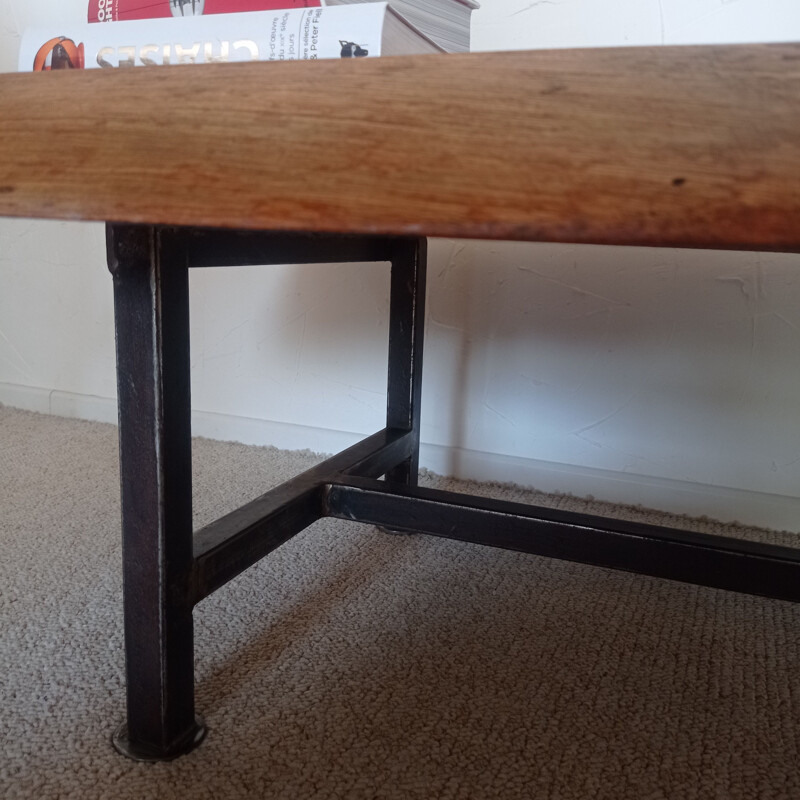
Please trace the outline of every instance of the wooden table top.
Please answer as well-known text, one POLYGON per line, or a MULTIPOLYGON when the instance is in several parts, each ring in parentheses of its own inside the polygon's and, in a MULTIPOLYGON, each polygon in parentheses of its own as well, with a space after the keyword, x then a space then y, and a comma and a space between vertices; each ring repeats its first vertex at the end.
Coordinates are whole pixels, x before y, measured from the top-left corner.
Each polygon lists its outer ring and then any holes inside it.
POLYGON ((800 43, 516 52, 309 62, 228 64, 0 75, 0 215, 251 228, 513 239, 539 241, 800 251, 800 43))

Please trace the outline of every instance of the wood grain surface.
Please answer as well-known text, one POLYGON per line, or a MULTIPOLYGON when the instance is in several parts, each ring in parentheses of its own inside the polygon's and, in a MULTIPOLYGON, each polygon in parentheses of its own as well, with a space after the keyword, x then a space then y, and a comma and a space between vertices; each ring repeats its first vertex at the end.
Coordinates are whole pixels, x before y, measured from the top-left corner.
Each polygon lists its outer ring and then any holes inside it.
POLYGON ((405 57, 338 61, 207 65, 0 75, 0 215, 256 228, 699 247, 800 251, 800 44, 602 49, 405 57))

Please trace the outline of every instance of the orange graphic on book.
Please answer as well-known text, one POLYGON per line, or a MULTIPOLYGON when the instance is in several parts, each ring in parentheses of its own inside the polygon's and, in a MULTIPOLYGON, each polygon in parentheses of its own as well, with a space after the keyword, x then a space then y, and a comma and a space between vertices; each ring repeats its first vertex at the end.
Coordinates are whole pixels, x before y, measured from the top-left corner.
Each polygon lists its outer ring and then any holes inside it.
POLYGON ((63 69, 84 69, 84 47, 83 43, 76 45, 73 40, 63 36, 54 38, 45 43, 37 52, 33 64, 33 71, 47 71, 63 69))

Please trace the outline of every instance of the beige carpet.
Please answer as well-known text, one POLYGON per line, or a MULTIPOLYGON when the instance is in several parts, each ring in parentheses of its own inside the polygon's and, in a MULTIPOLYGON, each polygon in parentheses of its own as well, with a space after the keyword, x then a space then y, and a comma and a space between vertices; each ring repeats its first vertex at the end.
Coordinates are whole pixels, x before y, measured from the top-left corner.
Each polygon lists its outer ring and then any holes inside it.
MULTIPOLYGON (((34 798, 510 798, 653 800, 800 798, 800 615, 794 605, 420 536, 390 536, 371 528, 337 521, 319 522, 196 608, 197 701, 211 732, 199 750, 170 764, 140 765, 116 755, 108 739, 124 713, 116 430, 112 427, 0 409, 0 797, 34 798)), ((196 449, 197 521, 206 521, 313 463, 314 456, 199 440, 196 449)), ((724 532, 787 541, 791 536, 728 529, 724 532)), ((554 497, 555 504, 585 507, 579 501, 554 497)))

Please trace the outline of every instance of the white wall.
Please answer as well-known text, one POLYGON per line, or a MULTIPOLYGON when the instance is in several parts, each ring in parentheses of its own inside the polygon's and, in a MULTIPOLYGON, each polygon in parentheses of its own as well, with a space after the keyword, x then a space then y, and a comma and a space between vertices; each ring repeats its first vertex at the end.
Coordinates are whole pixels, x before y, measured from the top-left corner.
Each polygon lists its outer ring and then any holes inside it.
MULTIPOLYGON (((800 351, 800 256, 726 253, 431 240, 422 460, 437 471, 484 479, 513 480, 543 488, 793 529, 800 527, 800 428, 795 423, 800 401, 797 355, 800 351)), ((196 433, 329 451, 381 426, 384 401, 387 272, 384 266, 345 265, 341 267, 257 268, 192 272, 193 394, 196 433)), ((104 232, 100 225, 2 220, 0 228, 0 402, 64 414, 114 420, 114 364, 111 283, 104 266, 104 232)), ((800 39, 800 5, 794 0, 553 0, 486 0, 473 17, 473 50, 800 39)), ((0 0, 0 70, 14 69, 18 35, 27 25, 49 20, 54 26, 84 17, 86 0, 0 0)))

